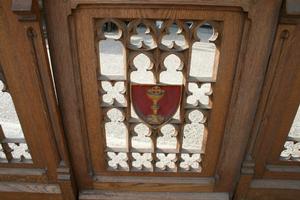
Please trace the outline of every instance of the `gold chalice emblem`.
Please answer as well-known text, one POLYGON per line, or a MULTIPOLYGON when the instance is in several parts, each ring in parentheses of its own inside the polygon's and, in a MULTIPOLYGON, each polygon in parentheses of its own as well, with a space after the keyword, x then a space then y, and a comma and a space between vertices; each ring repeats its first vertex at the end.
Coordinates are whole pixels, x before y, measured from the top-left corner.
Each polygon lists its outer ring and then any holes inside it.
POLYGON ((160 115, 158 115, 158 111, 160 107, 158 104, 158 101, 164 96, 165 92, 166 91, 162 90, 159 86, 155 86, 147 90, 147 94, 148 98, 150 98, 152 102, 153 103, 151 107, 152 113, 152 114, 147 116, 147 119, 148 123, 158 125, 162 123, 164 119, 165 118, 160 115))

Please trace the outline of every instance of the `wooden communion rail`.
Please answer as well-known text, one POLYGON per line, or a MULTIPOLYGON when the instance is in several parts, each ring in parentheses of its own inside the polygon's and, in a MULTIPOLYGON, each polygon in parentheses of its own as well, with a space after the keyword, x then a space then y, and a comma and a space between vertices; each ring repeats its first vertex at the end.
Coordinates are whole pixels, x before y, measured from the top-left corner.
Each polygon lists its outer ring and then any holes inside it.
POLYGON ((211 1, 201 0, 122 1, 90 0, 7 0, 0 3, 0 96, 0 199, 101 199, 105 200, 134 199, 237 199, 299 199, 300 193, 300 38, 300 3, 295 0, 278 1, 270 0, 215 0, 211 1))

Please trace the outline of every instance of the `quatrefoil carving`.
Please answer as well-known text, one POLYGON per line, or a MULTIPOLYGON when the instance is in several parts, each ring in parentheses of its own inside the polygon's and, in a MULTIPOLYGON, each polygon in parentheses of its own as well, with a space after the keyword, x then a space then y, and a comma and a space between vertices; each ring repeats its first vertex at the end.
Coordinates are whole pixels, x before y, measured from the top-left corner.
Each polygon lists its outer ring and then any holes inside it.
POLYGON ((176 170, 176 165, 175 163, 177 160, 176 154, 166 154, 166 155, 163 153, 157 153, 156 155, 158 159, 158 161, 156 163, 156 167, 159 168, 159 169, 164 171, 165 170, 169 170, 171 171, 176 170))
POLYGON ((284 149, 281 153, 280 157, 286 160, 295 160, 300 161, 300 142, 290 141, 286 141, 284 145, 284 149))
POLYGON ((127 161, 128 161, 128 157, 126 153, 122 153, 108 152, 107 154, 109 159, 108 164, 108 166, 115 170, 123 170, 127 171, 129 168, 127 161))
POLYGON ((153 169, 152 164, 153 163, 151 163, 153 159, 151 153, 132 153, 132 158, 133 156, 134 160, 132 163, 132 166, 139 170, 143 170, 144 169, 146 171, 151 170, 153 169))
POLYGON ((201 170, 200 161, 201 163, 201 155, 199 154, 192 154, 191 156, 188 154, 181 154, 181 157, 183 161, 181 162, 180 163, 180 167, 185 170, 187 171, 196 170, 201 170))
POLYGON ((210 83, 201 84, 199 88, 196 83, 189 83, 188 85, 188 89, 191 94, 187 97, 187 103, 195 107, 199 105, 199 104, 208 107, 210 103, 210 98, 208 97, 212 94, 212 90, 211 85, 210 83))
POLYGON ((115 101, 115 103, 122 106, 126 106, 128 104, 124 95, 126 91, 126 89, 124 83, 125 82, 116 82, 113 86, 112 83, 107 81, 102 81, 104 82, 101 82, 102 89, 103 89, 105 93, 102 98, 104 100, 102 101, 106 103, 109 105, 113 105, 115 101))

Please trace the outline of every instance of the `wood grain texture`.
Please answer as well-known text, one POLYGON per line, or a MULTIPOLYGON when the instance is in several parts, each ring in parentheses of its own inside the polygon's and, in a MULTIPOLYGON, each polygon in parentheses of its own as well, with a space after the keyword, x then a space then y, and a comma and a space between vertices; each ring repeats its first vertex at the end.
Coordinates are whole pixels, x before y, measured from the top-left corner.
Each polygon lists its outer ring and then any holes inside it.
POLYGON ((57 0, 44 1, 46 20, 48 31, 49 46, 51 53, 51 57, 55 82, 56 82, 56 88, 62 116, 63 124, 67 140, 67 144, 70 149, 71 158, 78 186, 89 186, 91 180, 88 174, 90 173, 90 169, 86 153, 87 151, 82 141, 86 141, 81 134, 83 130, 81 124, 83 123, 77 106, 80 101, 77 96, 76 82, 74 79, 74 71, 72 58, 73 54, 72 48, 71 38, 69 38, 69 24, 68 17, 65 12, 68 7, 65 2, 57 0))
POLYGON ((295 114, 299 104, 299 54, 299 23, 296 18, 282 14, 280 17, 280 22, 277 28, 275 38, 262 93, 256 117, 248 147, 247 154, 245 157, 246 162, 252 163, 254 168, 252 177, 242 174, 235 195, 235 199, 299 199, 299 180, 300 178, 299 163, 295 162, 279 161, 279 155, 282 150, 295 114))
POLYGON ((268 179, 264 179, 258 180, 260 179, 255 179, 251 181, 250 187, 253 188, 266 188, 283 189, 289 189, 300 190, 300 181, 298 180, 280 180, 268 179))
MULTIPOLYGON (((211 11, 207 10, 200 12, 196 10, 170 9, 160 9, 158 10, 150 8, 141 9, 129 8, 124 8, 120 7, 111 9, 107 8, 103 9, 101 8, 79 9, 73 12, 77 28, 76 33, 77 37, 78 59, 80 68, 81 86, 82 96, 84 104, 84 110, 82 111, 86 120, 90 148, 90 152, 92 159, 93 167, 97 173, 132 175, 132 172, 128 173, 114 172, 105 172, 105 160, 97 155, 104 155, 100 147, 105 145, 105 140, 101 123, 101 117, 103 114, 100 107, 100 98, 98 94, 97 77, 98 79, 97 71, 98 67, 97 54, 95 50, 96 45, 94 40, 88 39, 94 37, 94 23, 92 23, 94 18, 115 18, 116 16, 120 19, 141 18, 146 18, 163 19, 170 18, 196 20, 203 20, 207 19, 219 21, 223 21, 223 29, 221 33, 222 39, 220 43, 219 69, 217 82, 214 85, 214 105, 215 109, 210 115, 210 124, 208 128, 210 133, 207 144, 206 155, 204 159, 204 166, 201 176, 213 176, 214 173, 223 132, 231 91, 231 87, 235 70, 234 66, 236 65, 240 39, 242 30, 243 15, 237 12, 233 12, 211 11), (234 39, 234 42, 230 42, 234 39)), ((171 173, 151 173, 151 176, 177 176, 171 173)), ((198 174, 187 173, 183 176, 193 176, 198 174)), ((139 173, 135 173, 134 175, 139 175, 139 173)), ((140 175, 146 175, 145 172, 140 175)))
POLYGON ((189 200, 199 200, 197 199, 206 200, 229 200, 228 194, 224 193, 188 193, 172 192, 174 193, 168 192, 162 192, 164 193, 158 192, 153 193, 149 192, 131 192, 129 193, 123 192, 101 191, 84 191, 80 193, 79 198, 81 200, 91 200, 95 199, 104 200, 120 200, 118 199, 127 200, 143 199, 148 200, 161 200, 159 199, 174 200, 180 199, 189 200))
POLYGON ((248 11, 253 2, 252 0, 187 0, 183 1, 177 0, 164 0, 160 1, 156 0, 147 1, 137 0, 124 1, 120 0, 101 0, 103 1, 95 0, 71 0, 71 7, 74 8, 81 4, 100 4, 107 5, 105 4, 112 5, 117 5, 121 4, 126 5, 130 5, 134 4, 139 5, 173 5, 171 6, 178 5, 182 6, 186 5, 190 5, 219 6, 236 7, 240 7, 244 9, 244 11, 248 11))
POLYGON ((299 190, 294 190, 276 189, 250 189, 249 191, 249 195, 247 196, 247 200, 295 200, 299 199, 300 194, 299 190))
POLYGON ((135 183, 143 183, 141 182, 148 183, 164 183, 168 184, 175 183, 200 184, 198 185, 204 184, 202 185, 209 184, 213 184, 215 180, 213 179, 215 178, 208 178, 188 177, 157 177, 137 176, 97 176, 93 178, 98 182, 116 182, 135 183))
POLYGON ((299 35, 299 26, 288 24, 280 24, 278 27, 277 35, 270 63, 270 68, 267 77, 266 86, 264 90, 262 102, 266 102, 266 106, 262 118, 262 123, 258 123, 259 129, 257 141, 253 153, 253 157, 256 161, 256 177, 263 177, 266 172, 266 164, 279 165, 297 165, 297 163, 280 161, 279 158, 280 153, 283 149, 283 146, 289 131, 299 104, 300 94, 298 89, 299 81, 299 55, 297 55, 298 49, 297 35, 299 35), (284 43, 281 42, 284 35, 285 35, 284 43), (285 88, 289 88, 291 92, 287 92, 285 88), (287 103, 284 107, 282 104, 283 101, 287 103), (264 154, 260 153, 262 148, 264 150, 264 154))
POLYGON ((294 165, 296 166, 282 165, 267 165, 266 168, 266 170, 273 172, 282 172, 295 173, 299 173, 300 175, 300 168, 299 164, 298 166, 294 165))
MULTIPOLYGON (((29 71, 36 72, 21 78, 31 83, 30 90, 34 89, 39 92, 33 102, 42 106, 46 116, 34 109, 42 119, 52 122, 38 127, 33 131, 44 130, 51 130, 51 135, 44 134, 41 142, 52 141, 44 147, 55 149, 44 159, 38 152, 32 152, 36 161, 33 166, 42 167, 49 166, 51 180, 59 182, 62 192, 69 192, 73 189, 68 182, 72 179, 70 166, 62 166, 60 160, 64 160, 73 167, 79 190, 95 189, 79 193, 81 199, 187 199, 230 199, 226 193, 206 193, 211 191, 224 192, 233 192, 239 175, 246 148, 248 147, 247 155, 251 158, 259 157, 256 176, 285 180, 266 180, 256 179, 251 182, 255 165, 242 168, 242 177, 238 186, 239 194, 245 193, 235 198, 240 199, 246 197, 250 199, 260 198, 279 199, 285 194, 288 199, 293 199, 292 194, 298 194, 299 187, 297 166, 284 166, 277 158, 285 136, 282 131, 272 147, 269 142, 261 146, 261 141, 270 139, 268 133, 259 133, 261 122, 253 124, 256 115, 260 121, 265 115, 265 107, 268 103, 270 89, 273 85, 272 76, 276 76, 276 69, 272 68, 265 88, 261 90, 264 82, 267 66, 278 18, 281 1, 264 0, 260 1, 218 0, 210 1, 202 0, 181 2, 176 0, 142 2, 137 0, 129 1, 74 1, 45 0, 45 4, 50 46, 59 103, 67 141, 65 143, 59 114, 53 93, 53 87, 49 77, 49 70, 45 61, 45 55, 38 53, 44 51, 38 26, 28 23, 32 29, 25 29, 35 31, 32 38, 21 37, 31 46, 30 53, 25 51, 25 56, 14 53, 12 47, 21 48, 4 40, 9 52, 4 55, 12 59, 14 54, 17 58, 18 62, 4 58, 3 67, 5 71, 10 71, 8 81, 9 85, 18 79, 13 76, 14 69, 9 70, 7 66, 12 66, 24 59, 33 58, 29 71), (95 47, 94 19, 117 18, 125 20, 137 18, 195 20, 211 19, 222 23, 223 28, 221 35, 218 78, 214 83, 214 107, 210 116, 211 122, 202 174, 187 174, 153 173, 147 177, 147 173, 106 172, 105 147, 102 115, 105 111, 100 107, 97 82, 99 77, 97 73, 98 63, 95 47), (268 93, 262 98, 258 107, 261 91, 268 93), (68 145, 72 160, 68 163, 68 152, 68 145), (269 150, 270 154, 265 151, 262 156, 259 156, 261 150, 269 150), (251 130, 251 142, 247 147, 251 130), (56 140, 51 139, 52 134, 56 136, 56 140), (108 191, 96 191, 96 189, 102 189, 108 191), (270 191, 276 191, 277 197, 270 191), (168 191, 169 193, 156 192, 158 191, 168 191), (272 163, 272 167, 265 164, 272 163), (215 180, 216 176, 217 184, 215 188, 215 180), (225 128, 225 136, 222 142, 225 128), (55 159, 49 159, 54 155, 55 159)), ((20 84, 12 85, 14 97, 21 93, 26 96, 18 87, 27 88, 20 84)), ((282 65, 288 64, 290 70, 295 67, 296 59, 285 59, 282 65)), ((290 124, 292 112, 286 114, 283 131, 287 129, 290 124)), ((0 27, 9 27, 12 32, 21 30, 4 21, 0 27)), ((32 148, 39 148, 38 140, 29 135, 32 148)), ((281 56, 280 50, 274 50, 274 63, 281 56)), ((286 53, 297 52, 298 46, 294 45, 286 53)), ((28 176, 40 176, 31 170, 27 169, 28 176)), ((65 199, 75 199, 74 193, 65 195, 65 199)), ((288 76, 289 81, 287 85, 298 82, 288 76)), ((293 106, 287 108, 294 110, 296 98, 292 97, 293 106)), ((8 33, 0 30, 1 36, 9 37, 8 33)), ((20 118, 25 118, 27 109, 23 110, 20 118)), ((9 192, 10 186, 6 185, 2 187, 9 192)), ((18 102, 18 110, 25 102, 18 102)), ((278 104, 274 103, 269 109, 272 110, 278 104)), ((29 130, 29 120, 24 122, 29 130)), ((300 43, 295 38, 292 43, 300 43)), ((281 44, 276 42, 274 48, 281 44)), ((29 97, 24 101, 29 103, 29 97)), ((31 91, 26 89, 27 94, 31 91)))
MULTIPOLYGON (((61 163, 68 164, 68 157, 66 147, 64 143, 63 132, 54 91, 50 69, 43 37, 41 29, 38 1, 32 1, 32 9, 28 10, 24 19, 23 12, 16 12, 24 9, 21 7, 13 7, 14 12, 11 10, 12 0, 1 2, 0 23, 0 57, 2 69, 10 89, 10 93, 14 102, 24 133, 33 161, 32 163, 23 162, 19 164, 14 162, 10 163, 1 163, 1 172, 0 177, 1 191, 9 193, 14 192, 19 192, 16 196, 18 199, 24 192, 37 193, 47 193, 59 194, 61 191, 57 178, 57 169, 61 163), (34 14, 35 18, 27 17, 34 14), (51 182, 55 184, 46 184, 51 182)), ((8 141, 17 143, 22 141, 6 139, 8 141)), ((72 192, 72 188, 68 188, 68 192, 72 192)), ((70 180, 66 183, 70 186, 70 180)))
MULTIPOLYGON (((247 152, 247 159, 253 159, 255 160, 258 154, 259 149, 260 144, 261 146, 262 139, 266 134, 266 132, 261 132, 260 134, 260 129, 265 126, 266 122, 264 117, 267 113, 267 106, 271 104, 271 102, 275 100, 271 97, 276 90, 272 89, 278 87, 278 82, 275 81, 279 70, 280 70, 278 66, 283 54, 285 53, 285 49, 287 45, 289 45, 288 33, 290 29, 293 29, 293 26, 285 26, 279 25, 277 29, 276 37, 274 42, 270 60, 268 65, 268 70, 266 74, 265 82, 262 91, 262 95, 260 100, 259 105, 254 124, 252 131, 253 132, 250 139, 247 152)), ((264 156, 259 156, 262 157, 264 156)))
MULTIPOLYGON (((62 14, 48 17, 51 29, 55 29, 61 33, 51 32, 54 50, 54 58, 58 87, 61 104, 65 104, 64 112, 70 121, 65 121, 65 126, 77 132, 68 135, 68 140, 72 143, 71 150, 74 161, 80 161, 81 165, 75 164, 76 172, 80 180, 90 180, 85 171, 90 164, 97 174, 114 175, 130 175, 119 172, 105 172, 105 163, 98 155, 104 155, 99 146, 105 145, 100 122, 101 118, 97 82, 97 64, 94 40, 88 40, 94 37, 93 19, 98 18, 115 18, 117 12, 117 17, 121 19, 140 18, 169 19, 185 19, 196 20, 207 19, 219 21, 225 21, 223 25, 225 29, 222 35, 222 39, 219 72, 219 81, 215 85, 214 105, 216 110, 211 117, 215 129, 208 138, 207 155, 202 176, 214 176, 217 159, 220 159, 219 166, 219 186, 216 191, 231 191, 234 186, 234 181, 240 166, 254 116, 266 66, 277 18, 279 12, 280 2, 272 2, 267 0, 254 3, 248 15, 252 23, 248 20, 244 28, 244 37, 238 65, 239 69, 235 71, 242 31, 245 15, 232 8, 232 13, 228 11, 228 7, 218 8, 210 12, 210 7, 187 6, 183 9, 175 6, 169 9, 161 5, 167 2, 147 4, 142 8, 138 5, 136 9, 125 4, 121 6, 115 6, 113 2, 100 4, 91 1, 81 6, 76 6, 84 2, 76 2, 72 5, 62 2, 52 3, 45 3, 49 8, 50 15, 55 15, 55 8, 60 5, 62 14), (232 87, 234 83, 234 88, 231 107, 231 114, 227 124, 227 134, 223 143, 224 145, 221 156, 219 156, 221 142, 230 98, 227 94, 232 94, 232 87), (77 131, 71 126, 71 119, 76 120, 77 131), (72 82, 75 81, 75 87, 68 85, 66 79, 72 82), (64 70, 56 67, 64 63, 64 70), (267 12, 262 8, 267 6, 271 8, 267 12), (79 148, 75 143, 82 141, 79 148), (67 15, 69 15, 69 31, 68 28, 67 15), (254 79, 254 83, 248 81, 248 78, 254 79), (61 17, 64 21, 62 26, 61 17), (79 107, 80 113, 76 112, 79 107), (160 10, 156 8, 162 6, 160 10), (70 7, 75 8, 70 11, 70 7), (62 42, 67 45, 62 46, 62 42), (68 36, 72 38, 71 42, 68 36)), ((131 175, 145 176, 145 173, 132 173, 131 175)), ((84 187, 89 187, 79 180, 79 184, 84 187)), ((162 176, 172 176, 167 173, 162 176)), ((203 5, 207 5, 203 0, 203 5)), ((159 174, 150 174, 154 176, 159 174)))
POLYGON ((262 86, 269 56, 271 51, 271 47, 281 4, 280 1, 265 0, 261 1, 257 1, 248 14, 248 16, 251 20, 251 26, 245 34, 242 40, 242 51, 239 56, 238 71, 236 72, 231 101, 230 111, 225 129, 225 133, 222 151, 219 160, 217 173, 220 179, 219 183, 217 185, 216 191, 231 191, 235 186, 241 165, 247 145, 253 123, 262 86), (268 7, 268 10, 263 8, 268 7))
POLYGON ((95 178, 96 181, 93 186, 97 189, 103 189, 123 191, 128 191, 151 192, 163 191, 168 192, 195 192, 193 191, 202 192, 212 192, 214 185, 214 178, 203 178, 181 177, 159 177, 127 176, 120 177, 114 176, 100 176, 95 178))
POLYGON ((29 193, 21 192, 17 193, 11 192, 4 192, 0 193, 2 199, 9 200, 22 200, 26 199, 31 200, 64 200, 61 196, 60 194, 54 194, 36 193, 29 193))
MULTIPOLYGON (((44 169, 26 168, 0 168, 0 181, 19 181, 36 182, 47 183, 47 179, 46 170, 44 169)), ((9 164, 8 167, 11 167, 9 164)))
POLYGON ((246 174, 241 174, 240 178, 235 191, 233 195, 233 199, 235 200, 239 200, 246 199, 247 197, 248 192, 251 181, 253 177, 253 175, 248 174, 244 175, 246 174))
POLYGON ((30 183, 12 182, 0 182, 0 192, 19 192, 38 193, 45 193, 56 194, 60 194, 61 192, 59 185, 55 184, 46 184, 30 183))
MULTIPOLYGON (((36 51, 38 47, 44 48, 42 44, 36 44, 37 40, 43 41, 41 33, 39 23, 34 21, 24 23, 18 21, 17 17, 10 9, 11 2, 3 3, 4 11, 1 15, 1 20, 3 24, 1 28, 1 42, 0 57, 7 82, 9 86, 11 95, 13 99, 24 133, 26 141, 29 147, 34 163, 35 167, 44 168, 48 168, 47 174, 49 179, 56 180, 56 175, 55 173, 59 156, 57 151, 51 123, 49 119, 49 114, 46 101, 45 100, 43 84, 41 81, 40 67, 49 67, 43 64, 43 62, 48 62, 45 56, 46 51, 36 51), (47 149, 42 156, 41 151, 42 149, 47 149), (39 56, 44 53, 44 58, 39 56)), ((44 76, 43 78, 51 81, 51 77, 44 76)), ((55 98, 51 100, 55 102, 55 98)))

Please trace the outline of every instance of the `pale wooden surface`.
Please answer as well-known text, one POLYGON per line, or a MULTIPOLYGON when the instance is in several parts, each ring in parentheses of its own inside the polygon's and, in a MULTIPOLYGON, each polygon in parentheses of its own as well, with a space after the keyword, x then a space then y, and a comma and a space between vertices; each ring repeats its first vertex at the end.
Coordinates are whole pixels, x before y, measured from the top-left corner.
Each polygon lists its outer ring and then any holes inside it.
POLYGON ((7 182, 0 182, 0 192, 19 192, 38 193, 43 193, 56 194, 60 194, 61 192, 60 188, 58 184, 47 184, 29 183, 24 183, 18 182, 20 183, 14 182, 15 183, 7 182))
POLYGON ((190 200, 199 200, 197 199, 206 200, 229 200, 229 198, 228 194, 224 193, 187 193, 173 192, 175 193, 165 192, 164 193, 158 192, 153 193, 147 192, 139 192, 141 193, 135 192, 126 193, 122 192, 100 191, 84 191, 80 193, 79 198, 81 200, 91 200, 95 199, 104 200, 134 200, 138 199, 153 200, 159 200, 163 199, 168 200, 175 200, 179 199, 190 200))

